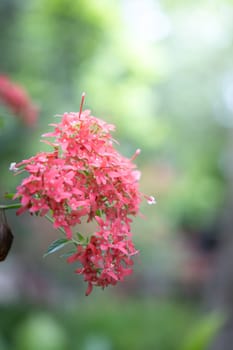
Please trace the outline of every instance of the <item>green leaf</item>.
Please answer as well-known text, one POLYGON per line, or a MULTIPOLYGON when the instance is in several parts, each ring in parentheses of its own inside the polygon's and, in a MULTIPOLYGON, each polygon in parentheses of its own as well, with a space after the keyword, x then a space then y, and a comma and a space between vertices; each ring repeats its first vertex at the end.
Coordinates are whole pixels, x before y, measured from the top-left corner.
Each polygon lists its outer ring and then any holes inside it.
POLYGON ((101 217, 102 213, 103 212, 99 209, 97 209, 95 214, 97 214, 95 215, 101 217))
POLYGON ((89 238, 88 236, 83 236, 81 233, 77 232, 75 233, 77 237, 76 245, 78 245, 79 244, 84 246, 88 244, 90 239, 89 238))
POLYGON ((8 192, 4 194, 4 198, 9 199, 13 199, 13 198, 15 194, 16 193, 8 193, 8 192))
POLYGON ((67 258, 71 256, 77 252, 77 250, 74 250, 67 252, 59 256, 62 258, 67 258))
POLYGON ((191 332, 186 336, 184 344, 182 348, 182 350, 203 350, 207 349, 207 348, 214 337, 223 325, 225 321, 226 317, 222 314, 215 312, 217 313, 212 313, 206 316, 200 321, 198 322, 197 326, 193 328, 191 332))
POLYGON ((77 232, 76 234, 79 242, 81 242, 79 243, 85 242, 85 238, 81 233, 77 232))
POLYGON ((64 247, 66 244, 71 243, 73 242, 69 239, 65 238, 61 238, 59 239, 58 239, 52 242, 48 248, 47 252, 44 255, 44 257, 57 251, 64 247))

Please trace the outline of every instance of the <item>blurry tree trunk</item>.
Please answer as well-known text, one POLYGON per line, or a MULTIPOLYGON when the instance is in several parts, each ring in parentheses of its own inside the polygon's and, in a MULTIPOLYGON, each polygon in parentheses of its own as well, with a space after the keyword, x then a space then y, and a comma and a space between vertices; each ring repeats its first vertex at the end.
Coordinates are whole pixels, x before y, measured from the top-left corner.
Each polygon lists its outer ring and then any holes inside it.
POLYGON ((208 309, 215 310, 222 312, 226 315, 227 321, 216 336, 208 350, 233 350, 233 135, 229 135, 231 140, 228 149, 227 173, 229 177, 228 192, 228 197, 227 204, 222 216, 222 224, 220 227, 221 231, 221 246, 212 278, 207 285, 205 299, 208 309))
POLYGON ((16 48, 17 44, 16 33, 17 33, 16 22, 18 17, 19 11, 18 0, 1 0, 0 3, 0 46, 1 50, 0 61, 0 73, 11 73, 18 68, 17 57, 16 52, 17 52, 16 48))

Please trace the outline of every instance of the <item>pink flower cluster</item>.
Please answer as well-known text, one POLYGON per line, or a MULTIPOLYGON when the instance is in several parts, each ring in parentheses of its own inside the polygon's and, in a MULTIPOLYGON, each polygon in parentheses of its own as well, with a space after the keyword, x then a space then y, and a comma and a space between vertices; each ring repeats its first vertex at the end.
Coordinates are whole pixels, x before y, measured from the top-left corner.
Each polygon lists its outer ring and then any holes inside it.
POLYGON ((81 218, 86 217, 88 222, 95 220, 97 226, 96 231, 82 244, 77 244, 77 252, 68 258, 68 262, 79 262, 82 266, 75 271, 83 276, 88 283, 87 296, 92 290, 93 286, 105 287, 109 285, 114 285, 132 272, 131 267, 133 263, 132 258, 137 252, 132 241, 130 225, 132 221, 130 217, 137 215, 142 196, 138 188, 139 173, 132 161, 139 151, 130 159, 123 157, 113 146, 113 140, 110 133, 115 127, 91 115, 89 111, 82 111, 78 113, 65 113, 59 124, 52 124, 54 131, 42 136, 53 138, 52 142, 45 141, 53 147, 53 152, 42 152, 13 166, 15 170, 23 168, 30 175, 22 181, 21 185, 17 187, 15 198, 20 197, 22 206, 18 211, 18 215, 27 210, 31 213, 43 215, 50 212, 54 221, 54 227, 60 227, 64 229, 68 238, 72 239, 75 225, 81 223, 81 218))
POLYGON ((37 120, 38 112, 38 108, 33 104, 25 90, 20 86, 12 82, 8 77, 4 75, 0 75, 0 103, 8 107, 11 112, 17 116, 19 116, 25 124, 29 126, 33 126, 37 120))

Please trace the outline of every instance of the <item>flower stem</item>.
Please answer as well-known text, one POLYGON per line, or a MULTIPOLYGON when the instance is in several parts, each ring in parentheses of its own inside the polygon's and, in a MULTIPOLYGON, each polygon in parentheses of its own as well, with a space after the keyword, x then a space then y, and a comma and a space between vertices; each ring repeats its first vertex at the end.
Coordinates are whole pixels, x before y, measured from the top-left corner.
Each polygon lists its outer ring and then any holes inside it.
POLYGON ((9 209, 17 209, 21 207, 21 203, 17 203, 13 204, 9 204, 11 205, 7 204, 2 204, 0 205, 0 209, 8 210, 9 209))
MULTIPOLYGON (((47 213, 45 216, 47 220, 53 224, 54 222, 53 218, 51 218, 47 213)), ((81 243, 73 238, 71 238, 70 241, 77 246, 79 244, 81 243)), ((56 228, 64 235, 67 236, 65 230, 61 227, 56 228)))

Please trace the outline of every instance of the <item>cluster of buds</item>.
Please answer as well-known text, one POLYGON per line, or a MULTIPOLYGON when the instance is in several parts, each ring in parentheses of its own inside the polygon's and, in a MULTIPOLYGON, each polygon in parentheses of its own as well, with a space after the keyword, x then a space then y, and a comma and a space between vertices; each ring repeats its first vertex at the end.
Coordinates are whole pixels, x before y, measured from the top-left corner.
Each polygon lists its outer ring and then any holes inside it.
MULTIPOLYGON (((143 196, 139 191, 138 184, 140 173, 132 161, 140 153, 139 149, 131 159, 124 158, 114 147, 114 141, 110 132, 114 130, 114 126, 92 116, 88 110, 82 111, 84 99, 83 95, 79 113, 64 113, 59 124, 51 124, 55 130, 42 136, 53 139, 51 141, 43 140, 52 147, 52 152, 41 152, 32 157, 17 164, 13 163, 11 169, 17 172, 27 171, 28 175, 17 188, 17 192, 14 198, 20 198, 21 206, 17 213, 18 214, 28 211, 33 214, 44 216, 50 213, 55 228, 60 228, 65 232, 67 240, 75 243, 76 250, 68 259, 69 263, 78 262, 81 266, 77 268, 76 272, 84 276, 84 280, 88 282, 86 295, 90 294, 94 286, 105 287, 109 285, 114 285, 132 272, 133 256, 138 253, 132 241, 131 224, 131 216, 136 216, 139 212, 139 205, 143 196), (94 233, 86 235, 79 235, 83 238, 75 242, 76 226, 81 223, 84 216, 87 222, 95 221, 97 227, 94 233)), ((148 201, 151 205, 155 199, 148 196, 148 201)))
POLYGON ((33 126, 36 122, 38 113, 38 109, 33 103, 25 90, 21 86, 14 83, 5 75, 0 75, 0 103, 7 107, 12 113, 20 118, 25 124, 29 126, 33 126))

